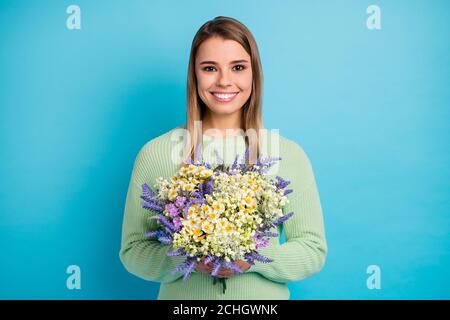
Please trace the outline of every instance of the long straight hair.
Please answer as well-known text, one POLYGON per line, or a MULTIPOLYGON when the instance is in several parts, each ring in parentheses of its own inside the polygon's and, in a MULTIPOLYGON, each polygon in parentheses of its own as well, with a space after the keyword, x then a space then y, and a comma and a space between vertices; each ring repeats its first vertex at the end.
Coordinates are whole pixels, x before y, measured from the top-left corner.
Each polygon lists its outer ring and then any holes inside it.
POLYGON ((203 151, 203 145, 202 132, 198 130, 197 122, 202 121, 207 107, 203 102, 199 96, 197 88, 197 80, 195 70, 195 61, 198 49, 201 44, 208 39, 216 36, 228 40, 233 40, 241 44, 249 55, 251 60, 252 74, 252 88, 251 95, 242 108, 241 128, 245 133, 245 144, 249 151, 249 157, 246 164, 255 163, 255 157, 259 157, 261 150, 261 145, 260 140, 262 125, 262 96, 263 76, 259 53, 255 39, 249 30, 242 23, 235 19, 230 17, 218 16, 212 20, 208 21, 201 26, 194 37, 191 47, 188 69, 187 90, 187 104, 186 127, 188 135, 185 146, 183 157, 184 161, 197 159, 198 148, 203 151))

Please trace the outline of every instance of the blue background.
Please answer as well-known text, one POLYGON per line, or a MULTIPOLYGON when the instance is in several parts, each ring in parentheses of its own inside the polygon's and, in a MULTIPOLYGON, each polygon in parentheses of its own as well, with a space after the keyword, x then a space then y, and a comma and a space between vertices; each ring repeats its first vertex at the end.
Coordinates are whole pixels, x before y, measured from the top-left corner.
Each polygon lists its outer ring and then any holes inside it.
POLYGON ((189 50, 193 35, 202 24, 218 15, 232 16, 247 25, 258 41, 264 72, 264 119, 266 128, 280 129, 281 134, 299 143, 307 153, 313 165, 323 208, 329 252, 323 271, 301 282, 289 284, 293 299, 450 299, 449 177, 449 153, 450 1, 344 1, 240 1, 75 1, 0 1, 0 178, 0 299, 155 299, 160 285, 142 280, 126 272, 118 257, 125 197, 134 159, 143 143, 185 122, 185 91, 189 50), (71 3, 81 7, 81 30, 66 29, 67 8, 71 3), (371 3, 381 7, 381 30, 368 30, 366 9, 371 3), (373 263, 381 268, 381 290, 368 290, 366 268, 373 263), (81 267, 81 290, 68 290, 66 268, 73 264, 81 267))

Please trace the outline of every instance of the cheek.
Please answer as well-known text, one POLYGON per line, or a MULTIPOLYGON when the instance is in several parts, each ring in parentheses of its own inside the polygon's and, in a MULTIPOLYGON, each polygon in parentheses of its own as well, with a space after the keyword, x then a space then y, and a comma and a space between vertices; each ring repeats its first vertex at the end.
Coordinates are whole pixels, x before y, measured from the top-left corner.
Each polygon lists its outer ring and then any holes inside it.
POLYGON ((214 82, 214 77, 207 75, 197 74, 197 85, 199 90, 202 91, 207 90, 211 87, 214 82))
POLYGON ((197 91, 201 99, 205 102, 208 98, 206 92, 208 89, 210 85, 207 77, 197 76, 197 91))
POLYGON ((236 83, 242 91, 248 92, 246 91, 251 91, 252 87, 252 81, 253 81, 251 73, 248 73, 237 79, 236 83))

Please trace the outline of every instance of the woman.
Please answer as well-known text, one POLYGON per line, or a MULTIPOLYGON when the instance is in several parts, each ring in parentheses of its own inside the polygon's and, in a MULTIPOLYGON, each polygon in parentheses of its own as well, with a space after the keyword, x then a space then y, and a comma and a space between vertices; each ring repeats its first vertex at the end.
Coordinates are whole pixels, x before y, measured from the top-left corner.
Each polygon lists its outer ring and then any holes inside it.
POLYGON ((199 29, 192 42, 188 73, 187 96, 187 123, 147 142, 140 150, 135 161, 126 201, 123 225, 120 258, 128 272, 144 279, 161 283, 157 299, 290 299, 287 282, 300 280, 320 271, 324 264, 327 251, 321 206, 314 176, 309 158, 298 144, 273 132, 269 134, 262 127, 261 99, 262 95, 262 72, 257 45, 250 31, 237 20, 220 16, 206 23, 199 29), (290 187, 295 191, 289 195, 289 203, 284 207, 283 212, 294 211, 294 215, 277 230, 279 235, 284 228, 286 242, 281 245, 277 237, 271 238, 267 247, 260 249, 261 254, 272 259, 270 263, 256 262, 253 266, 241 260, 237 264, 244 273, 236 274, 229 270, 220 270, 219 276, 227 278, 227 289, 224 294, 221 287, 212 285, 211 276, 212 266, 200 263, 187 281, 182 280, 182 273, 172 274, 171 270, 186 258, 182 257, 169 257, 165 255, 172 247, 145 238, 144 233, 157 228, 155 220, 149 219, 149 211, 141 207, 140 199, 141 185, 145 183, 153 184, 157 177, 170 178, 177 170, 184 160, 202 158, 210 163, 217 160, 215 151, 222 156, 224 162, 230 164, 236 155, 242 155, 247 147, 250 151, 249 162, 254 163, 257 155, 279 156, 283 159, 268 172, 270 176, 279 175, 291 181, 290 187))

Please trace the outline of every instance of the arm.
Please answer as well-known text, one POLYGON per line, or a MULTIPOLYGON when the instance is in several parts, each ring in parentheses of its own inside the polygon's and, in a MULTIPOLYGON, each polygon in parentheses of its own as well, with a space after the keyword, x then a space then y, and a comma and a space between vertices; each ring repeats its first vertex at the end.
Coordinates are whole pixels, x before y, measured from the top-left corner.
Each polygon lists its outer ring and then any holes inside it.
MULTIPOLYGON (((309 160, 303 150, 296 144, 290 143, 289 148, 285 147, 285 153, 280 163, 284 170, 280 170, 280 176, 292 182, 286 187, 294 191, 288 195, 289 202, 283 209, 284 214, 293 211, 294 215, 283 224, 286 242, 280 245, 276 238, 270 242, 270 246, 260 249, 259 253, 274 260, 273 262, 267 263, 258 262, 245 272, 256 272, 273 281, 282 283, 301 280, 320 271, 324 265, 327 251, 323 222, 322 210, 313 171, 309 160)), ((272 229, 273 233, 279 230, 272 229)))
POLYGON ((145 182, 152 186, 156 177, 153 171, 155 164, 148 149, 150 145, 145 145, 140 151, 135 161, 133 170, 127 193, 123 223, 121 247, 119 255, 120 259, 126 270, 135 275, 146 280, 164 283, 172 282, 181 277, 182 273, 171 274, 172 269, 180 263, 184 261, 186 257, 169 257, 165 254, 172 249, 172 246, 160 244, 158 240, 154 239, 148 239, 144 236, 146 232, 157 229, 157 224, 155 219, 149 219, 153 213, 141 207, 141 185, 145 182))

